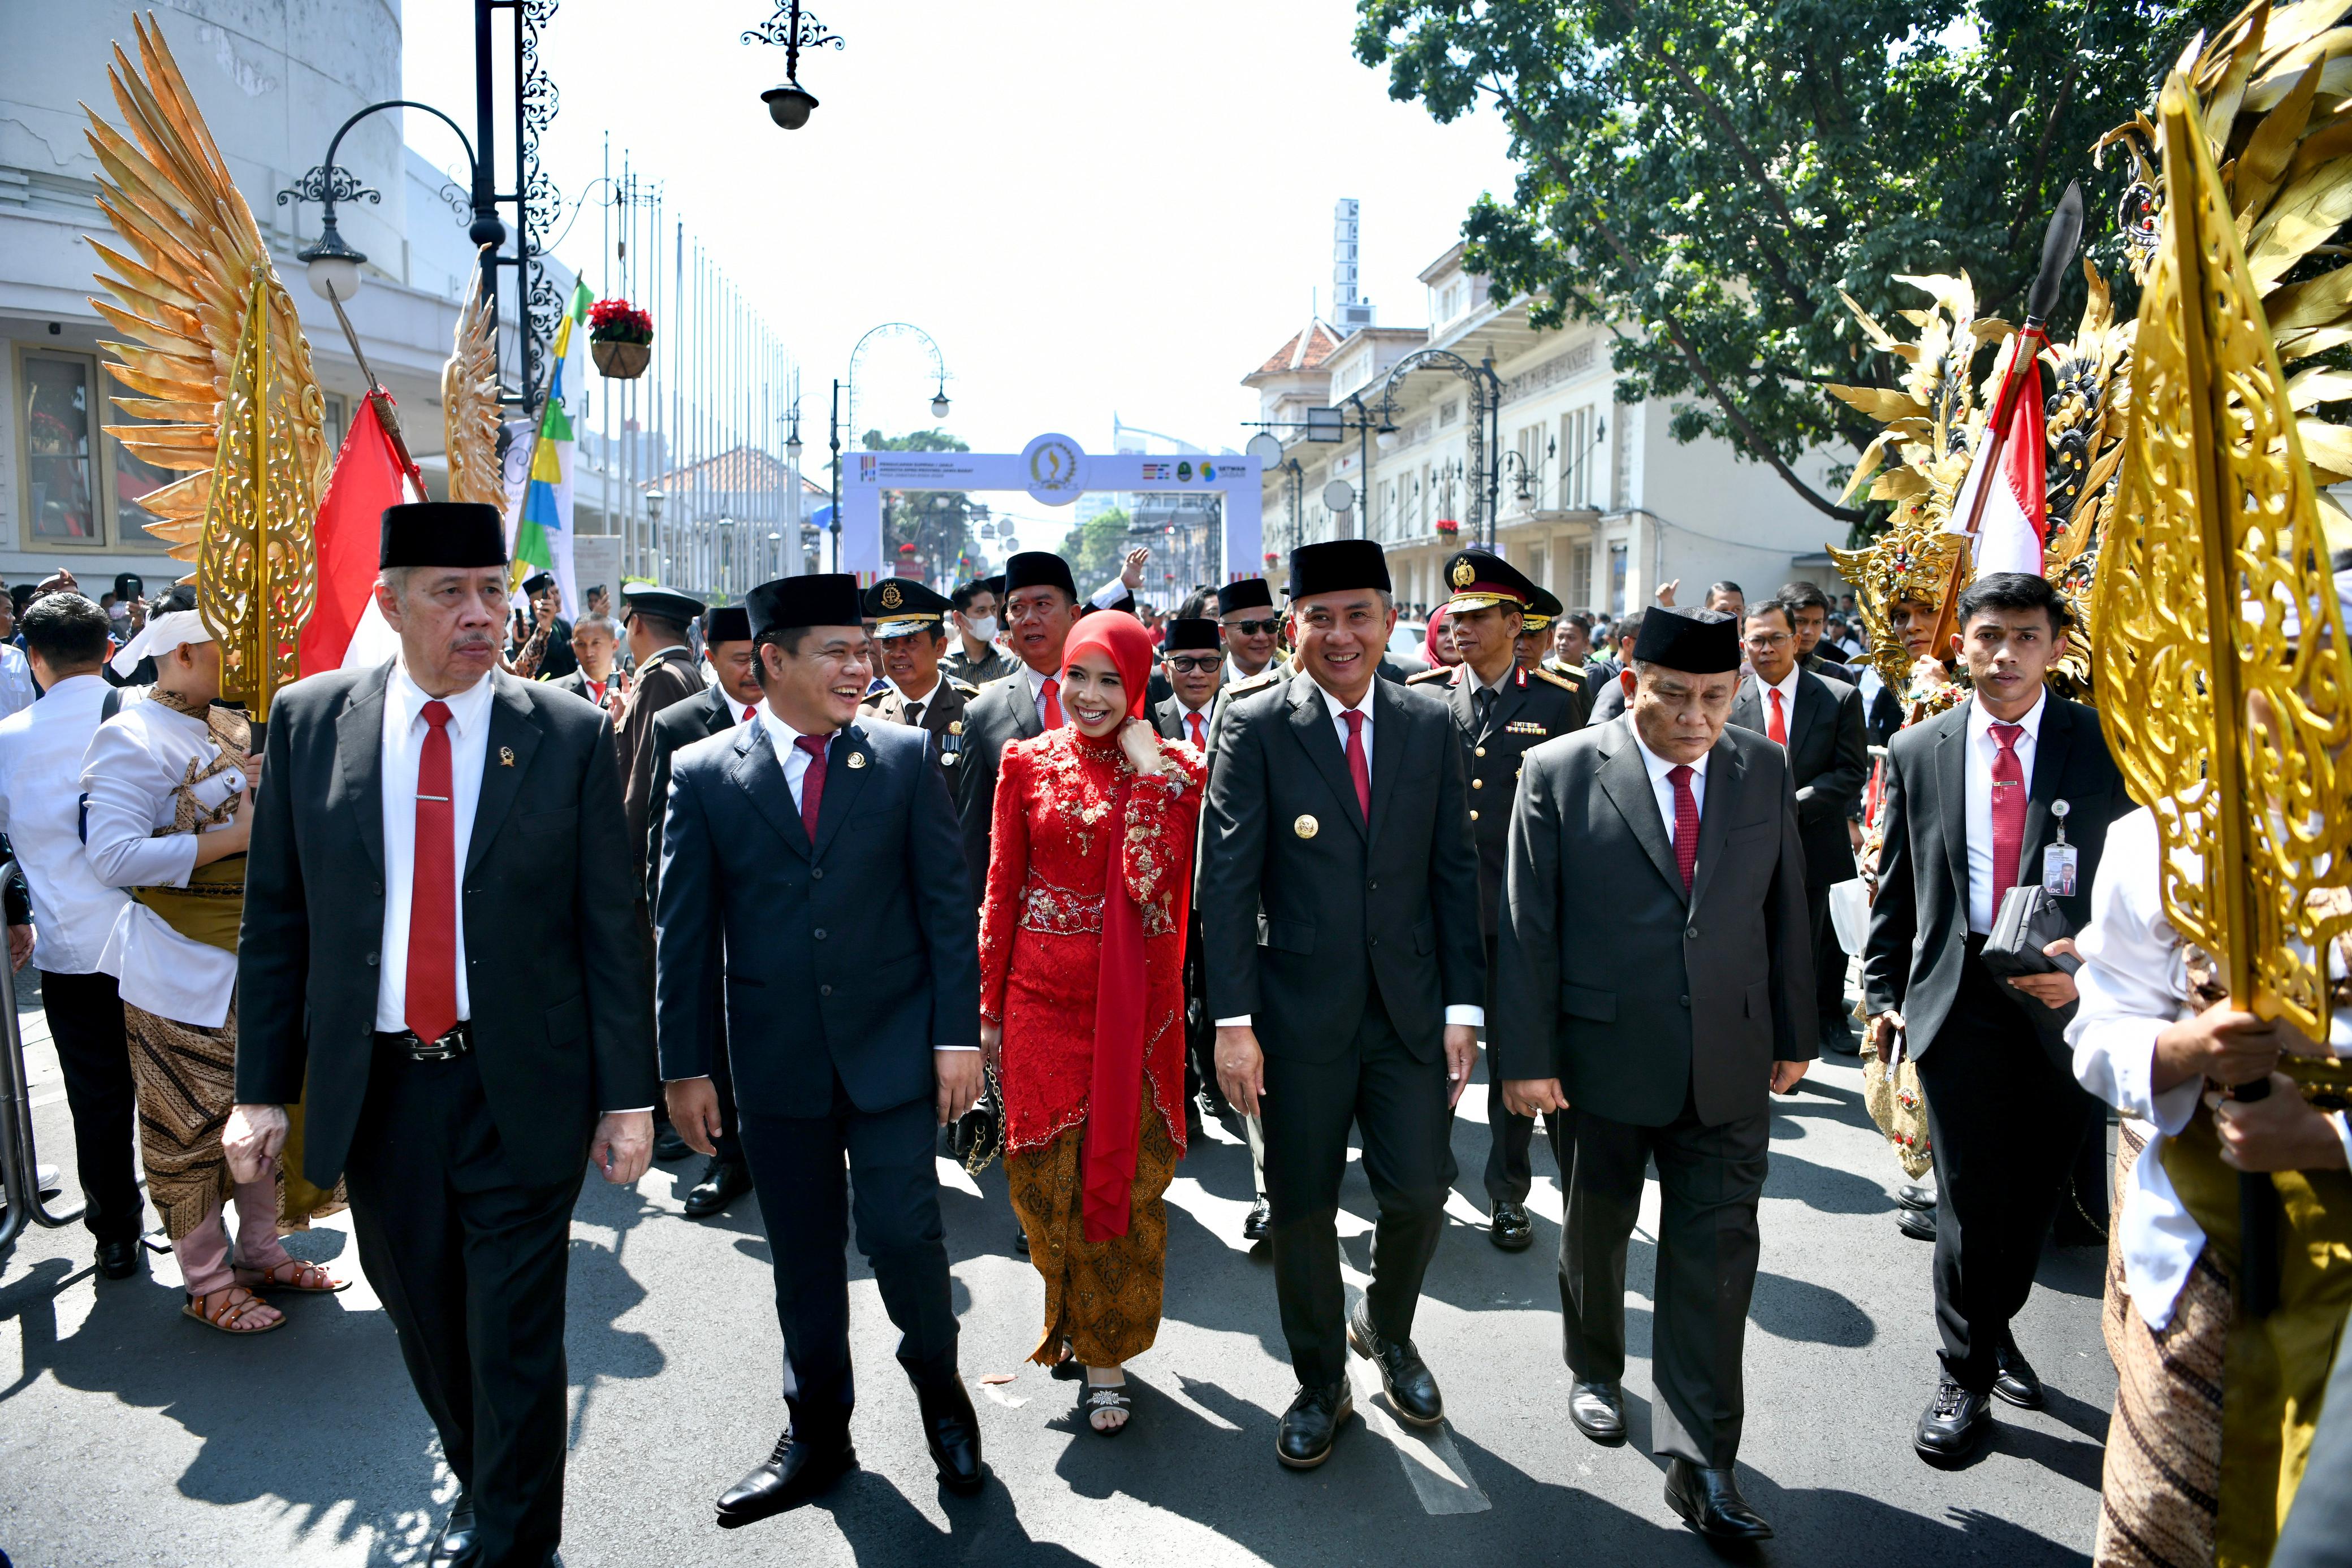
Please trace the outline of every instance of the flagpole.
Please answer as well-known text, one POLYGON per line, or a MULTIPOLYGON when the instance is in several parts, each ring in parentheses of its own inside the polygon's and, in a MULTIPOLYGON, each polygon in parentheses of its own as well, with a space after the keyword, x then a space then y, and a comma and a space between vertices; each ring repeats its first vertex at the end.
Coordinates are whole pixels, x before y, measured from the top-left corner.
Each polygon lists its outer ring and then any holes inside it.
POLYGON ((407 447, 395 405, 373 371, 338 297, 330 288, 328 298, 357 363, 369 385, 364 397, 374 405, 379 422, 402 467, 404 479, 413 486, 417 501, 429 499, 420 472, 407 447))

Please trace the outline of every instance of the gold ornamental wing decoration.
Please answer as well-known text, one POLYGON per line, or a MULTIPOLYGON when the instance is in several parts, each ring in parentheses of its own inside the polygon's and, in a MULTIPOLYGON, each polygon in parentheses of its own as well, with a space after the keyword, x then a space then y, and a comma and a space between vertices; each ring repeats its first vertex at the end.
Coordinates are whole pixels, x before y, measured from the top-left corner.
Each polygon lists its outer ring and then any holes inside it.
MULTIPOLYGON (((2352 26, 2342 26, 2352 0, 2312 0, 2279 6, 2263 0, 2247 7, 2185 57, 2180 66, 2245 256, 2245 284, 2262 308, 2284 370, 2304 457, 2313 467, 2320 520, 2335 548, 2352 546, 2352 519, 2326 489, 2352 476, 2352 425, 2329 422, 2320 411, 2352 404, 2352 372, 2326 361, 2352 343, 2352 253, 2336 240, 2352 215, 2352 26)), ((2160 215, 2171 194, 2157 127, 2145 115, 2107 133, 2099 148, 2121 147, 2131 160, 2137 219, 2126 224, 2127 252, 2143 276, 2155 256, 2160 215)))
POLYGON ((2100 553, 2095 597, 2098 708, 2109 743, 2136 798, 2152 803, 2165 852, 2163 905, 2183 939, 2220 959, 2235 1003, 2326 1039, 2330 1002, 2324 969, 2313 957, 2352 925, 2352 904, 2326 894, 2352 882, 2352 664, 2292 400, 2233 209, 2185 78, 2176 72, 2161 95, 2158 144, 2168 199, 2147 273, 2133 354, 2130 423, 2118 502, 2100 553))
POLYGON ((488 504, 504 509, 506 501, 502 470, 497 449, 499 423, 499 381, 491 317, 481 294, 481 271, 478 268, 456 329, 453 353, 443 368, 441 386, 450 498, 453 502, 488 504))
POLYGON ((277 413, 271 434, 288 448, 272 458, 287 478, 274 498, 299 508, 275 520, 308 538, 328 465, 323 404, 292 300, 274 276, 268 250, 154 20, 134 16, 139 68, 116 45, 109 74, 121 130, 85 106, 89 142, 100 165, 98 197, 122 248, 91 238, 89 244, 110 270, 96 278, 119 304, 93 298, 92 306, 126 340, 105 340, 109 374, 131 395, 110 394, 117 408, 133 423, 106 426, 129 453, 183 476, 139 498, 175 559, 195 563, 221 455, 221 429, 232 373, 257 297, 266 299, 267 380, 258 395, 277 413))

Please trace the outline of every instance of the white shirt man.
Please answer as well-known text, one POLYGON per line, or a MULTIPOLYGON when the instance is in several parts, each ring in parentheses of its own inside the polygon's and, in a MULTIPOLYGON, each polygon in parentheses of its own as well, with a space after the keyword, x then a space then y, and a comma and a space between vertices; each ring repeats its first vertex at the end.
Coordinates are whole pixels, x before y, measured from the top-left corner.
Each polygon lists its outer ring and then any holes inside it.
MULTIPOLYGON (((1654 754, 1642 740, 1636 728, 1633 737, 1648 774, 1670 845, 1675 843, 1677 811, 1674 786, 1669 774, 1676 765, 1654 754)), ((1702 755, 1696 761, 1687 765, 1692 769, 1688 784, 1697 812, 1703 820, 1706 768, 1711 753, 1702 755)))
MULTIPOLYGON (((1965 800, 1969 871, 1969 921, 1971 933, 1990 934, 1997 913, 1993 897, 1992 820, 1993 768, 2001 748, 1992 731, 1995 721, 1979 702, 1969 703, 1966 738, 1965 800)), ((2021 768, 2021 788, 2031 789, 2038 732, 2048 707, 2046 690, 2020 721, 2021 730, 2011 745, 2021 768)))

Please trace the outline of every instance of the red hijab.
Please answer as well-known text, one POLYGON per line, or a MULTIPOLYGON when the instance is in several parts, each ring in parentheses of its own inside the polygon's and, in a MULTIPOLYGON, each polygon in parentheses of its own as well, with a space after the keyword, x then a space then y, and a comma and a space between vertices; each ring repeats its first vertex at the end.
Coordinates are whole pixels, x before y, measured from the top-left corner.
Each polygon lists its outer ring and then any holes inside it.
POLYGON ((1424 646, 1429 667, 1433 669, 1446 667, 1456 662, 1444 657, 1438 643, 1438 634, 1448 614, 1447 606, 1440 605, 1431 613, 1425 629, 1424 646))
MULTIPOLYGON (((1130 1195, 1139 1153, 1147 1015, 1146 951, 1141 915, 1123 879, 1123 827, 1107 835, 1103 925, 1090 1091, 1081 1170, 1083 1233, 1093 1242, 1129 1232, 1130 1195)), ((1086 615, 1067 637, 1061 662, 1066 690, 1069 666, 1087 652, 1106 654, 1118 669, 1131 719, 1144 719, 1153 656, 1152 636, 1134 617, 1121 612, 1102 611, 1086 615)), ((1132 776, 1122 762, 1110 820, 1123 825, 1132 776)), ((1077 744, 1118 751, 1118 729, 1099 740, 1078 733, 1070 725, 1077 744)), ((1186 929, 1186 890, 1180 883, 1175 929, 1186 929)))

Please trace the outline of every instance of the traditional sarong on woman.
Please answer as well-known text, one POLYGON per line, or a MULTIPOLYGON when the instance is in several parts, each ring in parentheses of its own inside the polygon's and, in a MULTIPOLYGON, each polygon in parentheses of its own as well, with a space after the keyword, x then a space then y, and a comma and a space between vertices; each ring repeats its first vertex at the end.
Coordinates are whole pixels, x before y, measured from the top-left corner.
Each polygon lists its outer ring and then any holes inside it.
MULTIPOLYGON (((1001 1024, 1005 1161, 1011 1197, 1045 1289, 1045 1323, 1033 1360, 1053 1364, 1066 1340, 1084 1365, 1118 1366, 1152 1345, 1160 1314, 1167 1233, 1162 1196, 1184 1151, 1182 956, 1203 764, 1188 744, 1159 740, 1168 768, 1155 778, 1137 775, 1112 736, 1097 741, 1068 727, 1005 747, 994 802, 992 852, 982 924, 982 1017, 1001 1024)), ((1139 695, 1149 664, 1128 683, 1139 695)))
POLYGON ((234 1100, 236 952, 243 894, 241 854, 195 866, 199 835, 230 826, 244 789, 246 724, 226 709, 192 716, 154 696, 129 706, 96 731, 84 761, 86 848, 99 879, 132 893, 101 953, 100 965, 120 977, 150 1199, 161 1214, 191 1296, 204 1296, 235 1282, 223 1208, 233 1201, 238 1212, 237 1265, 266 1271, 289 1260, 278 1237, 340 1204, 301 1182, 288 1193, 276 1176, 238 1184, 230 1175, 220 1138, 234 1100))
MULTIPOLYGON (((2221 999, 2203 956, 2184 946, 2162 912, 2159 852, 2153 815, 2144 809, 2111 827, 2090 923, 2082 935, 2081 1009, 2070 1030, 2077 1077, 2123 1113, 2104 1326, 2119 1385, 2106 1447, 2095 1563, 2122 1568, 2258 1568, 2266 1563, 2301 1481, 2323 1394, 2352 1301, 2352 1172, 2327 1169, 2271 1174, 2281 1209, 2278 1305, 2259 1320, 2239 1312, 2234 1299, 2242 1270, 2238 1171, 2225 1163, 2199 1078, 2158 1093, 2152 1084, 2155 1040, 2164 1028, 2221 999)), ((2281 1062, 2352 1146, 2339 1096, 2352 1032, 2340 1003, 2330 1041, 2336 1058, 2281 1062)))

